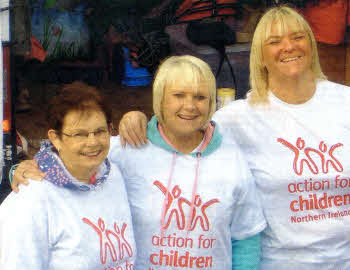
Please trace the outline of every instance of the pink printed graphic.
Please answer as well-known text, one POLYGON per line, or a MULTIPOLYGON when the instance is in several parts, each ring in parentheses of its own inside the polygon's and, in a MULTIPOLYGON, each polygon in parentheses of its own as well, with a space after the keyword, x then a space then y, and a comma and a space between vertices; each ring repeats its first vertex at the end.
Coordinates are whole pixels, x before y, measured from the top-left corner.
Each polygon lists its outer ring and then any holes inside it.
POLYGON ((210 226, 208 218, 206 214, 205 215, 205 210, 210 206, 214 204, 219 202, 219 200, 217 199, 212 199, 205 203, 201 206, 202 202, 202 201, 199 195, 196 195, 194 202, 194 206, 192 216, 193 217, 190 224, 191 224, 191 231, 195 229, 197 222, 199 222, 203 230, 204 231, 208 231, 210 226))
POLYGON ((106 229, 105 223, 104 223, 103 219, 99 218, 98 221, 98 225, 93 224, 88 218, 82 218, 83 222, 91 226, 95 231, 98 235, 100 240, 100 255, 101 263, 104 264, 107 262, 108 251, 114 262, 118 260, 123 260, 126 252, 131 258, 133 254, 133 251, 131 246, 126 239, 125 234, 126 229, 128 224, 123 223, 121 230, 117 224, 118 223, 114 223, 113 230, 106 229), (117 248, 115 247, 117 243, 117 248))
POLYGON ((328 146, 322 141, 320 142, 318 150, 310 147, 305 147, 305 141, 299 137, 296 142, 295 146, 282 138, 278 138, 277 141, 291 150, 294 154, 293 169, 297 175, 303 175, 304 165, 309 168, 312 173, 316 175, 321 171, 325 174, 329 172, 330 165, 338 172, 343 172, 343 167, 337 158, 333 154, 336 149, 343 146, 344 144, 338 143, 330 147, 328 152, 328 146), (312 158, 316 156, 318 158, 312 158), (320 167, 316 165, 320 165, 320 167))
MULTIPOLYGON (((159 188, 164 195, 168 194, 166 199, 165 212, 165 217, 167 217, 163 225, 163 229, 167 229, 170 225, 173 218, 176 220, 176 223, 179 230, 184 230, 187 226, 186 219, 184 212, 184 205, 191 209, 191 202, 185 198, 180 196, 182 192, 178 185, 174 186, 172 190, 167 192, 167 188, 164 186, 157 179, 153 184, 159 188)), ((198 222, 204 231, 208 231, 210 228, 210 222, 205 211, 210 206, 220 201, 218 199, 214 199, 210 200, 202 205, 202 201, 199 195, 196 195, 194 202, 194 206, 192 212, 192 216, 191 220, 187 220, 189 222, 191 231, 195 229, 198 222)))

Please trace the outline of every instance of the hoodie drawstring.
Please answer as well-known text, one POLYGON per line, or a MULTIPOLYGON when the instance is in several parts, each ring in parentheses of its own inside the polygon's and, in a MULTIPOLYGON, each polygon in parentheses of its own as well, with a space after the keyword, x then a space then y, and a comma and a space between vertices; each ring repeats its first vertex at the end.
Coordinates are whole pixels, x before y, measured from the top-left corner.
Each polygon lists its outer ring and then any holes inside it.
POLYGON ((191 229, 192 222, 194 209, 194 205, 197 194, 197 190, 199 171, 199 165, 201 154, 199 151, 196 155, 197 159, 197 164, 196 166, 195 177, 192 192, 191 205, 189 214, 188 219, 189 221, 187 225, 187 231, 190 231, 191 229))
POLYGON ((169 202, 168 203, 169 190, 171 186, 172 178, 174 170, 177 154, 178 153, 174 152, 172 160, 171 168, 168 180, 165 196, 163 203, 161 215, 161 237, 163 237, 164 231, 164 223, 165 217, 166 207, 169 202))

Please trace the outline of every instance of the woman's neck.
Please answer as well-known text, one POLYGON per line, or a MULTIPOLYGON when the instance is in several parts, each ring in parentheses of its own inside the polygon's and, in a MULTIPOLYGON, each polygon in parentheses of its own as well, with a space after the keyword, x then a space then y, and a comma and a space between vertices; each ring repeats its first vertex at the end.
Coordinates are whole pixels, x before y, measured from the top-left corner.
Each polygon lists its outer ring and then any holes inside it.
POLYGON ((163 130, 164 134, 170 143, 172 147, 176 148, 174 149, 185 154, 188 154, 192 152, 202 141, 204 137, 204 131, 197 131, 193 133, 190 135, 177 135, 171 132, 165 128, 163 126, 163 130))
POLYGON ((89 183, 92 177, 96 174, 97 170, 97 168, 92 170, 82 170, 79 168, 74 168, 74 167, 69 165, 69 164, 64 163, 64 161, 62 160, 66 168, 72 176, 81 182, 85 183, 89 183))
POLYGON ((274 95, 281 100, 287 103, 292 104, 302 104, 306 102, 312 98, 316 90, 316 85, 315 80, 311 74, 307 74, 302 78, 297 80, 293 79, 288 80, 288 79, 281 81, 272 81, 269 83, 269 87, 274 95))

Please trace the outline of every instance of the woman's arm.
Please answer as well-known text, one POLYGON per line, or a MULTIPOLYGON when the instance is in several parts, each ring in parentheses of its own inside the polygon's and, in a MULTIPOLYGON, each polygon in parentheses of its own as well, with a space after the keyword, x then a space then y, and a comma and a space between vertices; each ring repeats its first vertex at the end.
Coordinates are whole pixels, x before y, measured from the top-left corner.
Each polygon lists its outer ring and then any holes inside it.
POLYGON ((261 256, 261 237, 259 232, 259 234, 252 236, 242 240, 238 240, 232 239, 232 269, 237 270, 255 270, 259 269, 260 260, 261 256))
POLYGON ((48 262, 49 254, 49 237, 47 207, 47 200, 46 189, 38 187, 44 185, 41 183, 32 183, 28 186, 20 186, 21 193, 11 193, 0 206, 0 270, 24 269, 39 270, 45 270, 49 269, 48 262))

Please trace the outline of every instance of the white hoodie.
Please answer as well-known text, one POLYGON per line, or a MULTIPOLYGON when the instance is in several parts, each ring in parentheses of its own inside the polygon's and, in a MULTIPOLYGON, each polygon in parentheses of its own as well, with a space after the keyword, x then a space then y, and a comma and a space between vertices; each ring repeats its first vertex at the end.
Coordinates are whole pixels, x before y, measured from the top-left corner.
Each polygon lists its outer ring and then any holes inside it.
POLYGON ((112 138, 109 159, 119 165, 125 180, 133 218, 138 254, 135 264, 135 270, 207 269, 218 270, 231 270, 232 255, 231 244, 231 238, 239 240, 255 235, 262 231, 266 225, 262 212, 259 199, 256 195, 254 181, 245 161, 236 144, 231 140, 222 139, 216 126, 213 134, 205 134, 211 137, 210 142, 204 150, 185 155, 176 151, 164 141, 157 128, 157 119, 153 117, 148 126, 148 136, 150 143, 140 149, 134 149, 128 146, 122 150, 119 138, 112 138))

